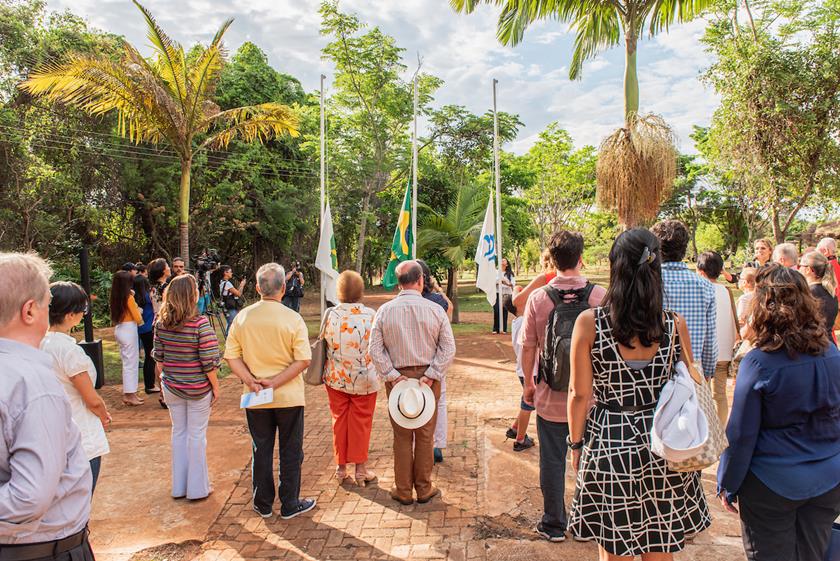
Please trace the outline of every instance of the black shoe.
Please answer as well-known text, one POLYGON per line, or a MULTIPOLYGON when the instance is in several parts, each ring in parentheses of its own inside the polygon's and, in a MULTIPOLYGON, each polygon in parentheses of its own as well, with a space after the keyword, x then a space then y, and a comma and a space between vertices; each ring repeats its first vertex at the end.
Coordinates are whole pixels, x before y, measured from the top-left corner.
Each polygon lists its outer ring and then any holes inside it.
POLYGON ((268 512, 264 512, 261 510, 255 505, 253 505, 253 510, 261 517, 266 519, 271 517, 274 515, 273 511, 269 510, 268 512))
POLYGON ((515 440, 517 436, 517 430, 511 427, 509 427, 506 432, 505 434, 507 439, 513 439, 515 440))
POLYGON ((442 451, 440 448, 434 448, 433 455, 434 453, 434 463, 441 463, 444 461, 442 451))
POLYGON ((281 508, 281 519, 288 520, 313 509, 316 505, 316 501, 313 499, 300 499, 297 506, 289 511, 285 511, 281 508))
POLYGON ((516 441, 513 445, 513 450, 517 452, 523 451, 532 447, 536 444, 533 439, 526 434, 522 442, 516 441))
POLYGON ((539 522, 536 527, 536 533, 541 537, 551 542, 555 543, 559 543, 565 541, 565 532, 562 531, 552 530, 545 528, 542 522, 539 522))

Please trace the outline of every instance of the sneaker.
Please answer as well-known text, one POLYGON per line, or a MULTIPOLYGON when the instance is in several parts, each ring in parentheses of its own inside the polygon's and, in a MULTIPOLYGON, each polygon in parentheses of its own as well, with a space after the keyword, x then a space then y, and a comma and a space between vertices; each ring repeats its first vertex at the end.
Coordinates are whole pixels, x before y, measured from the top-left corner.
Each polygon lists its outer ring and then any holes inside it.
POLYGON ((594 540, 594 537, 582 537, 573 535, 572 538, 574 541, 584 543, 590 542, 594 540))
POLYGON ((444 461, 442 451, 440 448, 434 448, 433 452, 434 458, 434 464, 441 463, 444 461))
POLYGON ((513 450, 516 452, 527 450, 535 445, 533 439, 526 434, 522 442, 516 441, 513 445, 513 450))
POLYGON ((313 509, 316 505, 316 501, 313 499, 300 499, 296 507, 285 513, 281 508, 281 519, 287 520, 295 517, 299 515, 307 512, 313 509))
POLYGON ((506 432, 505 434, 506 438, 515 440, 517 435, 517 430, 511 427, 509 427, 506 432))
POLYGON ((542 522, 539 522, 536 527, 536 533, 541 537, 551 542, 555 543, 559 543, 565 541, 565 532, 561 531, 549 530, 545 528, 542 522))
POLYGON ((262 511, 255 505, 253 505, 253 510, 260 516, 265 519, 272 517, 274 514, 272 510, 269 510, 267 513, 262 511))

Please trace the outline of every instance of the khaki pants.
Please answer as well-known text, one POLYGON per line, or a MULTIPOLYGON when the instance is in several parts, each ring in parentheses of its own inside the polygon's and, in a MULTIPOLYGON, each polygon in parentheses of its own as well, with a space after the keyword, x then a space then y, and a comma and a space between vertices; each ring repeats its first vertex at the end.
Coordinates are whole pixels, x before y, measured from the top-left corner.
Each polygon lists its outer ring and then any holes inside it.
POLYGON ((725 430, 728 417, 728 403, 726 393, 727 383, 730 361, 719 361, 716 365, 714 376, 712 380, 712 392, 719 421, 721 428, 725 430))
MULTIPOLYGON (((412 490, 416 491, 417 498, 421 500, 429 497, 434 491, 431 481, 431 477, 434 464, 433 452, 437 410, 429 422, 422 427, 414 430, 403 428, 391 419, 394 437, 393 449, 394 457, 395 486, 391 493, 394 498, 399 500, 408 501, 413 499, 412 490)), ((428 367, 422 366, 398 369, 399 373, 407 378, 420 379, 428 367)), ((434 381, 431 386, 437 403, 440 396, 440 381, 434 381)), ((389 396, 394 384, 389 382, 386 386, 386 391, 389 396)))

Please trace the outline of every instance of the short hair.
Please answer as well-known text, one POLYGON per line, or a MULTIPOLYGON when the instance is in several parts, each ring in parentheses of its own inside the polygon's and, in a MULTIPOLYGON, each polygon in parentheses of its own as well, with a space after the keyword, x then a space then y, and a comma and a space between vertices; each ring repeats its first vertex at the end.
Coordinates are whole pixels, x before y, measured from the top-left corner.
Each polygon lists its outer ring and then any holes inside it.
POLYGON ((136 264, 131 262, 125 262, 120 270, 130 272, 133 271, 138 271, 138 268, 136 264))
POLYGON ((396 270, 397 279, 400 286, 409 286, 414 285, 419 282, 423 275, 422 267, 415 260, 408 260, 397 265, 396 270))
POLYGON ((795 266, 799 257, 799 253, 795 245, 789 242, 785 242, 777 245, 773 250, 772 257, 772 261, 776 262, 783 257, 795 266))
POLYGON ((272 297, 282 293, 285 289, 286 282, 285 280, 286 272, 282 265, 273 262, 262 265, 258 270, 256 276, 257 282, 261 295, 265 297, 272 297))
POLYGON ((52 297, 49 306, 49 323, 51 326, 61 324, 65 319, 68 314, 80 313, 87 311, 89 303, 88 295, 82 287, 75 283, 64 281, 55 282, 50 285, 50 292, 52 297))
POLYGON ((740 274, 740 280, 743 281, 745 287, 750 288, 754 288, 756 283, 757 268, 751 267, 744 267, 740 274))
POLYGON ((351 270, 346 270, 338 276, 336 285, 337 297, 340 303, 357 303, 361 301, 364 293, 364 281, 360 274, 351 270))
POLYGON ((172 261, 174 263, 178 261, 185 263, 187 262, 182 258, 183 257, 177 256, 173 258, 172 261))
POLYGON ((559 230, 553 234, 549 242, 548 247, 551 258, 557 270, 562 271, 576 268, 577 267, 583 252, 584 244, 583 236, 579 233, 566 230, 559 230))
POLYGON ((824 237, 818 242, 817 247, 819 249, 823 249, 828 250, 830 255, 834 255, 837 250, 837 244, 835 239, 831 237, 824 237))
POLYGON ((147 271, 146 265, 143 264, 138 262, 136 265, 136 269, 138 272, 139 273, 143 273, 147 271))
POLYGON ((697 261, 697 269, 703 272, 709 278, 715 280, 720 276, 724 266, 723 260, 720 254, 714 251, 708 251, 700 254, 697 261))
POLYGON ((0 327, 6 326, 18 314, 25 303, 31 300, 42 302, 46 297, 49 290, 49 279, 52 275, 52 270, 49 264, 35 253, 0 253, 0 327))
POLYGON ((651 232, 660 240, 661 252, 663 262, 681 262, 685 257, 689 239, 689 233, 685 224, 681 221, 672 219, 659 222, 651 228, 651 232))
POLYGON ((158 258, 151 261, 148 265, 148 274, 150 282, 157 283, 163 276, 165 270, 168 265, 167 261, 163 258, 158 258))

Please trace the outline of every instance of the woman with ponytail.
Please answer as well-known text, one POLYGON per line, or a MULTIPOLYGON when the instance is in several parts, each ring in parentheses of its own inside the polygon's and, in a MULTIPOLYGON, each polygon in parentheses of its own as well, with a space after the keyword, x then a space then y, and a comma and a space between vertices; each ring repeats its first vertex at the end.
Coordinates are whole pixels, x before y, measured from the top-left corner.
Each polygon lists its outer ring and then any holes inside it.
MULTIPOLYGON (((729 446, 721 458, 718 471, 719 497, 725 509, 740 515, 744 547, 748 561, 822 560, 828 546, 832 523, 840 513, 840 351, 830 343, 819 306, 802 274, 783 266, 771 263, 758 271, 749 338, 755 348, 746 355, 740 365, 727 432, 729 446)), ((801 263, 815 263, 804 258, 801 263)))
POLYGON ((833 330, 838 313, 838 300, 836 296, 837 280, 827 258, 817 251, 811 251, 802 256, 799 263, 799 271, 807 280, 812 295, 819 301, 824 322, 829 337, 837 346, 837 340, 833 330))

